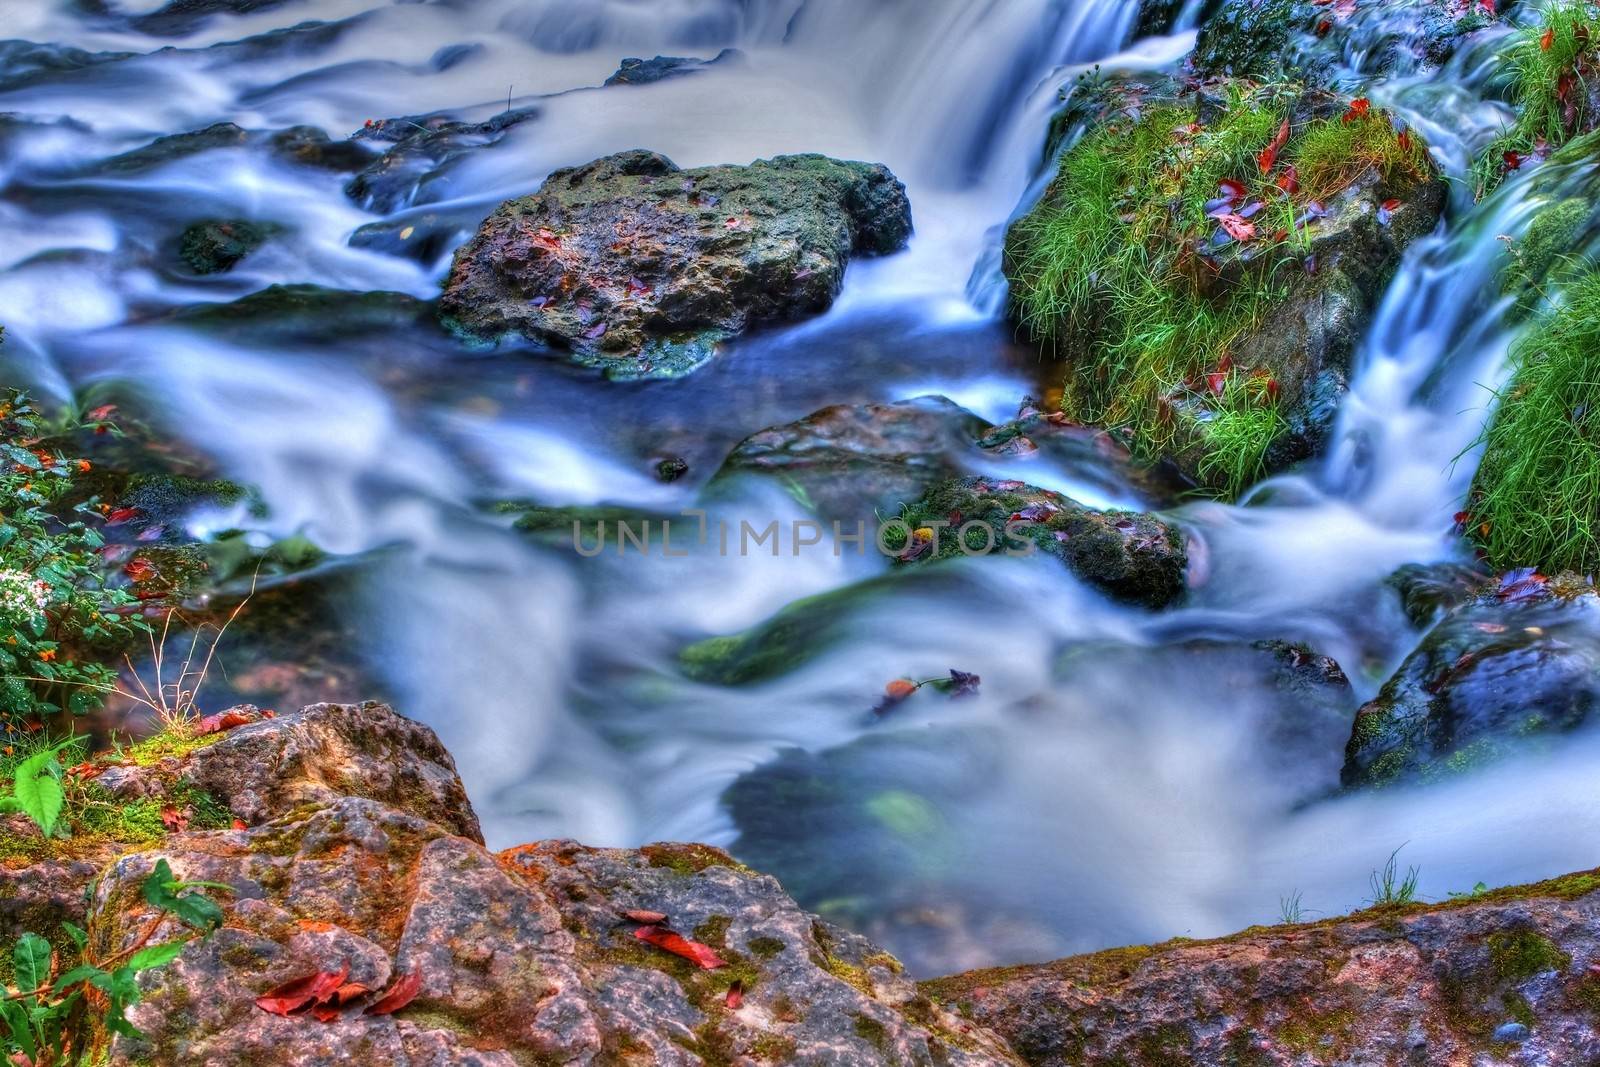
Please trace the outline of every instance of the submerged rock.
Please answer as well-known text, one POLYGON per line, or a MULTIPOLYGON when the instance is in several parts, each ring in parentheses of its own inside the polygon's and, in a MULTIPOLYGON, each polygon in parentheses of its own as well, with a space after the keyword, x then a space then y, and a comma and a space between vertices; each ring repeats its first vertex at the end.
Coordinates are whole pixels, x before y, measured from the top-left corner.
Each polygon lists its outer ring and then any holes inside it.
POLYGON ((450 169, 470 152, 498 143, 510 129, 541 116, 542 108, 510 109, 482 122, 461 121, 440 114, 373 121, 355 135, 358 141, 392 144, 382 155, 366 164, 345 186, 346 195, 364 208, 384 215, 424 199, 442 199, 442 196, 426 196, 423 190, 444 180, 450 169))
POLYGON ((1176 526, 1147 513, 1091 509, 1059 493, 1011 480, 970 477, 952 480, 934 487, 900 516, 912 533, 898 560, 903 564, 961 556, 1003 553, 1015 555, 1039 551, 1062 561, 1076 576, 1117 598, 1152 608, 1164 607, 1184 594, 1187 560, 1184 535, 1176 526))
POLYGON ((616 72, 606 79, 603 85, 638 85, 654 83, 668 78, 699 72, 713 65, 742 58, 743 53, 729 47, 710 60, 705 60, 689 57, 657 56, 651 59, 624 58, 616 72))
POLYGON ((1374 787, 1431 781, 1463 773, 1504 756, 1549 744, 1553 737, 1584 725, 1600 701, 1600 598, 1588 584, 1570 578, 1551 581, 1525 574, 1508 576, 1495 591, 1475 597, 1453 610, 1428 632, 1374 699, 1359 710, 1350 736, 1342 778, 1347 787, 1374 787))
POLYGON ((366 336, 376 331, 412 326, 431 320, 429 303, 402 293, 383 291, 350 291, 305 284, 275 284, 227 303, 197 304, 184 307, 173 315, 173 321, 203 329, 246 335, 251 341, 312 342, 355 336, 366 336))
POLYGON ((263 245, 275 231, 275 227, 240 219, 197 222, 186 228, 179 237, 178 255, 195 274, 205 275, 229 271, 240 261, 263 245))
POLYGON ((1600 1042, 1600 1024, 1592 1008, 1600 987, 1595 971, 1600 964, 1600 871, 1442 904, 1383 907, 1328 922, 1252 929, 1228 938, 1123 948, 1046 963, 979 971, 922 983, 923 992, 1004 1036, 1022 1059, 1037 1067, 1193 1064, 1573 1064, 1585 1062, 1600 1042), (1520 1045, 1499 1044, 1506 1022, 1518 1021, 1520 1045))
POLYGON ((912 231, 904 186, 883 166, 839 161, 816 155, 779 157, 745 166, 712 166, 685 171, 656 153, 636 149, 552 174, 536 195, 505 202, 457 254, 439 306, 444 322, 469 337, 488 342, 517 335, 571 352, 578 361, 605 367, 613 377, 660 376, 686 372, 711 357, 718 342, 762 323, 790 320, 824 311, 838 294, 849 256, 886 254, 903 248, 912 231))
POLYGON ((935 483, 962 473, 962 456, 973 454, 975 441, 991 428, 987 422, 942 396, 927 396, 888 404, 840 405, 826 408, 793 423, 764 430, 746 439, 732 451, 710 485, 714 492, 750 477, 771 479, 820 516, 852 525, 856 519, 872 525, 875 511, 891 514, 900 503, 916 498, 935 483))

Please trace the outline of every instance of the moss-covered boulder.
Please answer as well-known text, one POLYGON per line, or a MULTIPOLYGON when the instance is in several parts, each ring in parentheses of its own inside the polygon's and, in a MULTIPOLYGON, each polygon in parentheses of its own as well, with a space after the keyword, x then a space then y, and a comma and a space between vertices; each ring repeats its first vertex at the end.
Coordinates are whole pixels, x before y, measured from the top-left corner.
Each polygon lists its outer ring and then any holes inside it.
POLYGON ((1012 225, 1004 249, 1014 317, 1066 365, 1062 410, 1074 421, 1127 430, 1138 458, 1169 457, 1205 490, 1234 497, 1265 474, 1317 453, 1345 388, 1354 348, 1404 247, 1437 224, 1445 191, 1419 138, 1363 99, 1338 99, 1325 93, 1236 81, 1187 86, 1159 79, 1101 86, 1074 107, 1089 129, 1061 158, 1058 173, 1036 206, 1012 225))
POLYGON ((1119 599, 1153 608, 1166 606, 1184 594, 1187 560, 1184 535, 1175 525, 1147 513, 1089 508, 1061 494, 1014 480, 968 477, 942 482, 904 510, 900 518, 906 528, 885 530, 885 539, 901 533, 905 538, 896 561, 906 567, 954 557, 1000 554, 1022 555, 1040 552, 1059 560, 1079 578, 1119 599))
POLYGON ((483 223, 476 236, 458 251, 439 306, 443 321, 466 336, 486 342, 517 335, 569 352, 581 362, 604 367, 614 377, 660 376, 686 372, 711 357, 718 342, 756 325, 794 319, 824 311, 838 294, 850 256, 887 254, 903 247, 911 234, 911 216, 903 185, 883 166, 839 161, 816 155, 779 157, 745 166, 713 166, 684 171, 658 153, 635 150, 552 174, 535 195, 506 202, 483 223))
POLYGON ((1463 773, 1506 756, 1550 745, 1558 736, 1585 724, 1600 702, 1600 598, 1584 580, 1570 577, 1549 580, 1530 572, 1515 572, 1502 578, 1494 590, 1468 600, 1432 628, 1373 699, 1358 711, 1349 739, 1341 778, 1347 787, 1360 788, 1433 781, 1463 773))

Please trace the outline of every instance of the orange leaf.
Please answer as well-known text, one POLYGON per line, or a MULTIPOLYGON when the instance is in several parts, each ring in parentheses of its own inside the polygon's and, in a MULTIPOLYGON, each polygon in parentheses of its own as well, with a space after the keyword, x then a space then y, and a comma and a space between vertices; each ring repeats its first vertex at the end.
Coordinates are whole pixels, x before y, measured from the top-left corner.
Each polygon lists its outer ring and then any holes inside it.
POLYGON ((310 1005, 323 1003, 336 993, 344 984, 349 972, 349 965, 347 960, 339 972, 319 972, 288 981, 257 998, 255 1004, 263 1010, 285 1017, 310 1005))
POLYGON ((1230 236, 1241 243, 1254 239, 1256 231, 1254 225, 1235 213, 1225 213, 1218 216, 1218 221, 1230 236))
POLYGON ((1542 51, 1548 51, 1552 47, 1554 39, 1553 28, 1545 31, 1540 40, 1540 47, 1542 51))
POLYGON ((1285 118, 1273 140, 1258 156, 1258 163, 1262 174, 1270 172, 1279 153, 1289 139, 1290 129, 1289 120, 1285 118))
POLYGON ((641 927, 633 932, 636 938, 691 961, 707 970, 728 966, 709 946, 687 939, 663 926, 654 925, 641 927))
POLYGON ((886 685, 885 692, 889 697, 897 699, 904 699, 916 691, 916 685, 911 681, 904 679, 896 679, 886 685))
POLYGON ((624 911, 624 917, 631 921, 648 925, 655 925, 665 923, 668 917, 665 913, 640 909, 624 911))
POLYGON ((420 992, 422 981, 421 970, 415 970, 396 979, 377 1001, 367 1007, 364 1014, 369 1015, 380 1015, 391 1014, 410 1004, 420 992))

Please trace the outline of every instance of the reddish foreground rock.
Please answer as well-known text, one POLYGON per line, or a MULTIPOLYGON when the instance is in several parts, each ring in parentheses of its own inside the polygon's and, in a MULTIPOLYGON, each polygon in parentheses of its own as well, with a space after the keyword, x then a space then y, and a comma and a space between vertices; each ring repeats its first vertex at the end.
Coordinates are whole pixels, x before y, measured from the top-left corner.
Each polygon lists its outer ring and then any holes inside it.
POLYGON ((95 958, 184 935, 143 899, 143 880, 165 858, 178 878, 227 884, 224 927, 139 979, 143 1000, 130 1014, 142 1037, 95 1033, 89 1059, 119 1067, 308 1065, 514 1067, 531 1064, 746 1065, 1190 1065, 1571 1065, 1600 1063, 1600 870, 1441 905, 1381 908, 1320 924, 1253 929, 1227 939, 1121 949, 1044 964, 977 972, 913 985, 892 956, 800 909, 776 882, 706 845, 655 845, 620 851, 551 840, 494 854, 484 848, 452 763, 431 732, 378 705, 324 705, 234 728, 218 740, 105 773, 118 794, 145 799, 203 785, 226 810, 253 813, 243 828, 178 833, 133 847, 99 839, 92 849, 8 867, 0 884, 5 939, 43 925, 87 886, 90 951, 95 958), (347 980, 377 992, 404 975, 419 977, 417 997, 391 1015, 364 1015, 365 994, 328 1020, 266 1013, 254 998, 293 978, 349 966, 347 980), (708 969, 634 936, 654 912, 724 964, 708 969))
POLYGON ((922 984, 924 992, 1003 1036, 1027 1063, 1041 1065, 1241 1065, 1451 1065, 1590 1065, 1600 1062, 1600 876, 1599 870, 1447 904, 1385 907, 1318 924, 1257 928, 1226 939, 1125 948, 1043 964, 974 972, 922 984))

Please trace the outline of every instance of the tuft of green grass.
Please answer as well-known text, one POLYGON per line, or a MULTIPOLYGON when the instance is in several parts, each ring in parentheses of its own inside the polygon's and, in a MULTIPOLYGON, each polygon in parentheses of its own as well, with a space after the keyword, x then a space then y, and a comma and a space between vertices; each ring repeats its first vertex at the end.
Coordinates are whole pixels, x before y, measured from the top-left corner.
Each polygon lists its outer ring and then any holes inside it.
POLYGON ((1506 154, 1527 156, 1558 147, 1592 127, 1600 116, 1595 114, 1589 87, 1600 74, 1600 6, 1583 0, 1554 0, 1544 6, 1538 23, 1518 28, 1504 54, 1510 93, 1518 111, 1515 123, 1494 140, 1474 166, 1474 181, 1479 198, 1491 193, 1511 170, 1506 154))
POLYGON ((1467 504, 1467 528, 1496 570, 1531 566, 1550 574, 1566 571, 1590 573, 1600 566, 1600 272, 1591 272, 1566 289, 1563 301, 1512 348, 1512 375, 1496 395, 1497 408, 1480 439, 1485 449, 1467 504))
POLYGON ((1203 125, 1191 104, 1147 102, 1138 113, 1103 124, 1062 155, 1057 177, 1036 207, 1012 226, 1005 249, 1015 316, 1026 333, 1070 360, 1061 407, 1077 422, 1130 429, 1135 452, 1144 460, 1198 449, 1197 473, 1216 495, 1234 496, 1264 473, 1267 449, 1286 428, 1275 388, 1242 388, 1256 373, 1231 372, 1230 348, 1261 323, 1290 291, 1282 270, 1309 238, 1297 223, 1309 201, 1328 198, 1375 167, 1386 181, 1421 180, 1429 170, 1421 139, 1398 132, 1383 113, 1315 119, 1295 125, 1278 153, 1279 168, 1263 175, 1257 156, 1273 142, 1290 114, 1290 90, 1280 86, 1245 89, 1235 84, 1224 107, 1203 125), (1223 181, 1237 182, 1247 190, 1237 206, 1260 205, 1251 220, 1258 236, 1246 246, 1218 247, 1215 209, 1223 181), (1289 163, 1300 173, 1300 189, 1288 194, 1274 183, 1289 163), (1217 374, 1228 375, 1227 389, 1215 388, 1217 374))
POLYGON ((1416 901, 1420 873, 1417 867, 1411 865, 1403 876, 1399 873, 1397 857, 1403 845, 1391 853, 1382 869, 1372 871, 1369 882, 1373 894, 1369 902, 1372 906, 1405 905, 1416 901))

